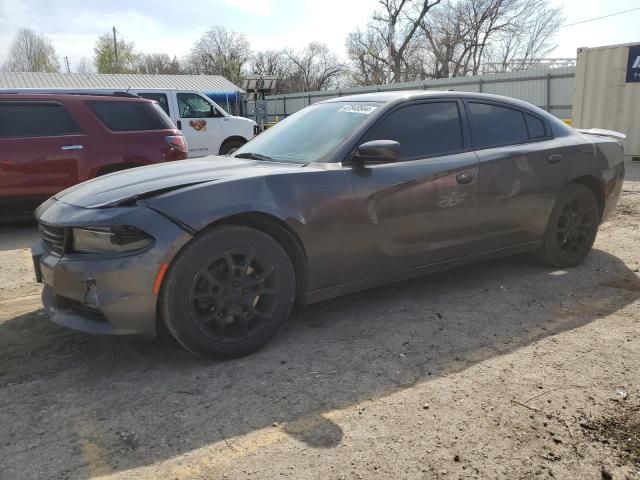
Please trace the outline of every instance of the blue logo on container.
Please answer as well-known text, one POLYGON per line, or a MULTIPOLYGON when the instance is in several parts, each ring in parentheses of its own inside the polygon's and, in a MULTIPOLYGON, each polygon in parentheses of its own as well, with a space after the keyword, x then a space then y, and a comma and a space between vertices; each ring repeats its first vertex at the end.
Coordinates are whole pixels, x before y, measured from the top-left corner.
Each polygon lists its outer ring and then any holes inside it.
POLYGON ((629 47, 628 61, 627 65, 626 82, 640 82, 640 45, 638 45, 629 47))

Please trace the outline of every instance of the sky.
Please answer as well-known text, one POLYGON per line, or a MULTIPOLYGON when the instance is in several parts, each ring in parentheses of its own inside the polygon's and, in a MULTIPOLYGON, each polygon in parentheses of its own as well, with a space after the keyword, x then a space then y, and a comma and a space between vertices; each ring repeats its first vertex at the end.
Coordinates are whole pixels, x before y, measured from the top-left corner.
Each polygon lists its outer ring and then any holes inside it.
MULTIPOLYGON (((143 52, 162 52, 180 57, 187 54, 193 44, 210 26, 219 25, 245 34, 254 50, 277 49, 288 47, 299 49, 311 41, 319 41, 327 44, 341 56, 345 57, 344 41, 349 32, 364 26, 377 6, 377 0, 202 0, 196 2, 160 0, 112 0, 108 1, 74 0, 0 0, 0 64, 6 59, 10 44, 17 30, 26 27, 49 37, 60 57, 68 56, 72 71, 82 57, 93 58, 93 47, 98 36, 111 31, 113 25, 125 40, 134 42, 137 50, 143 52)), ((579 25, 563 27, 556 38, 557 48, 551 53, 552 57, 575 57, 577 48, 633 42, 640 42, 640 9, 629 13, 579 25)), ((625 10, 640 7, 639 0, 550 0, 552 4, 562 6, 566 24, 625 10)))

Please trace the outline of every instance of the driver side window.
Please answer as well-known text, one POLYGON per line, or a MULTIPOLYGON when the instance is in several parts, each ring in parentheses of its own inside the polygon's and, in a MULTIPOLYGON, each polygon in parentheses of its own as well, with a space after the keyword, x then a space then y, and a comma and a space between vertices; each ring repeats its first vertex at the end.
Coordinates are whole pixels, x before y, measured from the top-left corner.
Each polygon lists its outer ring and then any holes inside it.
POLYGON ((460 117, 457 103, 453 101, 438 101, 411 105, 399 108, 390 114, 374 127, 371 133, 367 136, 367 140, 391 140, 399 142, 401 146, 400 160, 408 160, 455 153, 461 151, 463 147, 460 117))
POLYGON ((204 118, 219 117, 220 115, 213 105, 212 105, 199 95, 194 93, 178 93, 177 95, 179 114, 180 118, 204 118))

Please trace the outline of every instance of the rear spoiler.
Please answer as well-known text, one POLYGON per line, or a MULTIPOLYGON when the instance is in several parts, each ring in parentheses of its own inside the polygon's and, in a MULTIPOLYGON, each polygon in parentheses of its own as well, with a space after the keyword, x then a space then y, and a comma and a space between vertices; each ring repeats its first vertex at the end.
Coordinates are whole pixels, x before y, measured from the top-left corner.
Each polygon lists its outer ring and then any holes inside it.
POLYGON ((623 133, 610 130, 595 128, 591 128, 589 129, 575 129, 580 133, 593 135, 604 136, 620 139, 625 139, 628 137, 623 133))

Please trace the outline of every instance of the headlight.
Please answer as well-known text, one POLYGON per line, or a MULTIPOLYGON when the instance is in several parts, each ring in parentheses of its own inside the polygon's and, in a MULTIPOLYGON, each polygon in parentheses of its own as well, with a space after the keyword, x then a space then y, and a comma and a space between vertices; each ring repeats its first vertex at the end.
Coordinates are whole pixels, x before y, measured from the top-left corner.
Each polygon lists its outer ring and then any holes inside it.
POLYGON ((149 245, 153 242, 153 238, 138 228, 130 226, 113 226, 115 227, 97 228, 73 228, 73 251, 80 253, 113 253, 128 252, 142 249, 149 245))

